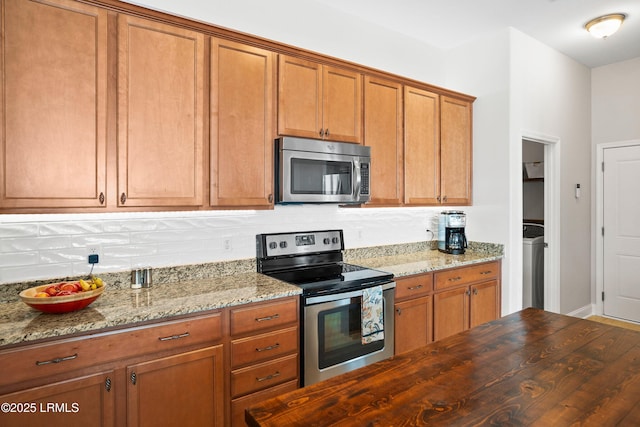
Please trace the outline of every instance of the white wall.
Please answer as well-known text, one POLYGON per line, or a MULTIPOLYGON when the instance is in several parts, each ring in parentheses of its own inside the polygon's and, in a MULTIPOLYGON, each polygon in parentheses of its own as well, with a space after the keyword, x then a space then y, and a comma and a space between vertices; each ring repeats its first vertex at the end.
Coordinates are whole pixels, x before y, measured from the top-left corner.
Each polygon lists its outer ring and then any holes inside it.
MULTIPOLYGON (((511 128, 510 145, 512 154, 510 166, 512 181, 521 181, 522 136, 524 131, 553 136, 559 138, 560 176, 559 208, 560 212, 560 312, 567 313, 592 304, 591 283, 590 243, 591 229, 591 131, 590 126, 591 112, 590 105, 591 83, 590 69, 520 32, 512 30, 512 81, 511 128), (574 187, 578 182, 582 187, 582 196, 579 200, 574 197, 574 187)), ((518 222, 512 224, 512 243, 521 247, 522 200, 512 200, 512 218, 519 218, 518 222)))
POLYGON ((640 57, 630 60, 592 69, 592 142, 593 146, 600 143, 624 141, 640 138, 640 57))

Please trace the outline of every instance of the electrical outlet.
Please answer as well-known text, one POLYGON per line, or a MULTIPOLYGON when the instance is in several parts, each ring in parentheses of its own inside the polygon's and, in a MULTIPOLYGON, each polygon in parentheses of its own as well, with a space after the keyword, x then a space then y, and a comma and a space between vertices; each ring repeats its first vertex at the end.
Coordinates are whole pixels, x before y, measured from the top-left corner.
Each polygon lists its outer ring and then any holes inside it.
POLYGON ((232 242, 230 237, 227 237, 223 238, 223 247, 225 251, 231 251, 232 249, 232 242))
POLYGON ((100 245, 94 244, 95 245, 90 245, 86 247, 87 257, 87 262, 90 264, 97 264, 102 256, 102 249, 100 245))

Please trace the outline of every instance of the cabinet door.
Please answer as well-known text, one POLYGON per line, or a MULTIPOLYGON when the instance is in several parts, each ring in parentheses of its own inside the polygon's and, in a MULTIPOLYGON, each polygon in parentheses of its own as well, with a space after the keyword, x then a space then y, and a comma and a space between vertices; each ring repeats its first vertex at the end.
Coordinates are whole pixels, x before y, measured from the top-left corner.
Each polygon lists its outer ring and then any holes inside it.
POLYGON ((496 280, 490 281, 471 286, 470 313, 470 326, 472 327, 500 318, 500 306, 499 285, 496 280))
POLYGON ((314 138, 321 138, 323 134, 322 113, 322 66, 317 63, 301 59, 280 55, 279 59, 278 80, 278 134, 283 135, 289 135, 314 138))
POLYGON ((402 84, 365 76, 364 102, 364 144, 371 147, 372 160, 371 165, 371 199, 368 205, 402 205, 404 188, 403 173, 403 152, 402 119, 403 115, 402 100, 402 84))
POLYGON ((275 69, 274 55, 272 52, 224 40, 212 39, 211 48, 211 141, 210 159, 211 175, 210 202, 212 206, 271 206, 273 202, 273 172, 274 110, 273 106, 275 69))
POLYGON ((0 208, 105 207, 106 178, 107 12, 98 8, 72 1, 52 0, 45 3, 20 0, 7 0, 2 2, 1 76, 0 89, 1 108, 0 117, 1 152, 0 169, 0 208))
POLYGON ((469 287, 462 287, 434 294, 434 340, 437 341, 446 337, 463 331, 469 329, 469 287))
POLYGON ((466 205, 471 203, 472 159, 472 115, 471 103, 446 97, 441 97, 441 135, 440 139, 441 151, 441 161, 440 192, 443 204, 454 205, 466 205))
POLYGON ((427 296, 395 304, 395 355, 418 348, 426 345, 432 341, 432 300, 431 296, 427 296))
POLYGON ((52 427, 83 426, 114 426, 114 395, 115 391, 113 382, 114 376, 113 370, 93 375, 76 378, 0 396, 0 400, 3 404, 3 409, 0 413, 0 423, 3 427, 44 426, 52 427), (7 404, 9 411, 4 411, 7 404))
POLYGON ((204 35, 184 29, 126 15, 118 15, 118 200, 120 206, 198 206, 202 204, 203 188, 203 161, 204 35))
POLYGON ((323 117, 324 139, 336 141, 360 143, 362 139, 362 77, 359 73, 327 66, 323 66, 323 117))
POLYGON ((438 204, 440 199, 440 148, 439 143, 440 139, 439 119, 440 111, 439 95, 411 87, 405 86, 404 93, 405 116, 404 121, 404 176, 405 180, 404 199, 405 204, 412 205, 428 205, 438 204))
POLYGON ((126 372, 128 382, 127 391, 127 423, 129 427, 140 426, 224 426, 223 347, 219 345, 150 361, 127 367, 126 372))

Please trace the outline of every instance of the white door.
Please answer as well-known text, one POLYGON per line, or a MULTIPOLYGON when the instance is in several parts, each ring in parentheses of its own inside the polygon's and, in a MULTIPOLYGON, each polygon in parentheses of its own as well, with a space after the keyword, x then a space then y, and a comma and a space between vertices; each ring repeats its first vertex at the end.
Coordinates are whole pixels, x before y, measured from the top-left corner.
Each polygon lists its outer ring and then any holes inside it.
POLYGON ((603 241, 604 259, 604 299, 604 315, 640 322, 640 153, 640 145, 604 149, 603 208, 604 237, 603 241))

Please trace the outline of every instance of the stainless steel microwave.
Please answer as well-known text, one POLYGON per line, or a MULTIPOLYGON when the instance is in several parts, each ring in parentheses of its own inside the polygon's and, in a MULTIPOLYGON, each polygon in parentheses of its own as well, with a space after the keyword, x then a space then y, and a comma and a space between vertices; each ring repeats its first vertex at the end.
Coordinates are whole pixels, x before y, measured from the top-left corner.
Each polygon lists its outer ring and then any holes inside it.
POLYGON ((282 137, 275 140, 275 175, 276 203, 320 203, 361 204, 370 200, 370 147, 355 144, 290 137, 282 137))

